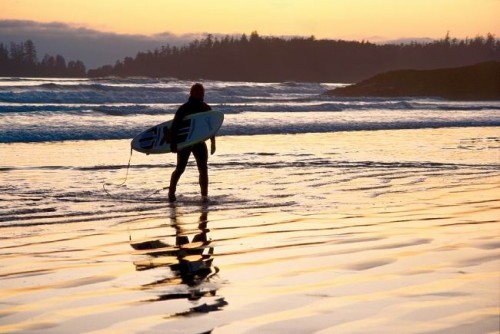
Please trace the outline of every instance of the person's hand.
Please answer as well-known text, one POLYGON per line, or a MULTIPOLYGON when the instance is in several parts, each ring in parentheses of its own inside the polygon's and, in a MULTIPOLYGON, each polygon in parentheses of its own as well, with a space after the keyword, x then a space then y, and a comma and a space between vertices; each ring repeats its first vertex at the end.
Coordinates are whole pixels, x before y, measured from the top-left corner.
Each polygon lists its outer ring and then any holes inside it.
POLYGON ((211 139, 211 155, 213 155, 216 151, 216 144, 215 139, 211 139))

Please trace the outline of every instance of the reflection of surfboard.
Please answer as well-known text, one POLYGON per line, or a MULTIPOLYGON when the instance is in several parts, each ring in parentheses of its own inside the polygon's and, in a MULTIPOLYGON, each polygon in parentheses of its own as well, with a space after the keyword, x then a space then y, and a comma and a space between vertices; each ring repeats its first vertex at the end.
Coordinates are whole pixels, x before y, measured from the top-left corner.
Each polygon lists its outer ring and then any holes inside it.
MULTIPOLYGON (((209 111, 193 114, 185 117, 182 121, 177 134, 177 146, 179 150, 204 141, 215 135, 218 131, 224 120, 224 114, 217 111, 209 111)), ((147 154, 152 154, 169 153, 171 140, 170 128, 173 121, 171 120, 157 125, 145 131, 134 137, 131 143, 132 149, 147 154)))

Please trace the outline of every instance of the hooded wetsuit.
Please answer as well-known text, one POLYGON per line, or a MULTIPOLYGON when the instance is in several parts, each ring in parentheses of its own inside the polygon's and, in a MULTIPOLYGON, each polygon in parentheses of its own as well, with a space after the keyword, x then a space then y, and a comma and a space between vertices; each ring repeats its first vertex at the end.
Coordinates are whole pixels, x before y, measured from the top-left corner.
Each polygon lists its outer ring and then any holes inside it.
POLYGON ((191 152, 194 155, 199 172, 199 180, 202 196, 207 196, 208 190, 208 151, 206 143, 202 142, 183 149, 179 151, 177 151, 177 143, 175 142, 176 134, 179 129, 184 118, 189 115, 201 112, 210 111, 212 108, 201 99, 198 99, 191 96, 188 101, 179 108, 175 115, 171 129, 172 139, 171 148, 172 152, 177 152, 177 162, 176 168, 172 174, 170 182, 169 194, 175 194, 177 184, 187 165, 191 152))

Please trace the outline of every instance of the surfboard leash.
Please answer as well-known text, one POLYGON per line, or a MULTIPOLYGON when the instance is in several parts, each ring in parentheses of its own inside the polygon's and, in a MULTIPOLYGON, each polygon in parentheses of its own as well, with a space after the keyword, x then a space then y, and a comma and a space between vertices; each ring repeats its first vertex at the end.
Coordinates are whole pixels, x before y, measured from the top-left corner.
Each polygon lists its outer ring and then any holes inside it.
POLYGON ((154 195, 159 193, 164 190, 168 190, 169 188, 169 186, 161 188, 157 190, 156 190, 148 195, 149 196, 144 197, 144 199, 147 199, 153 196, 154 195))
MULTIPOLYGON (((133 154, 133 150, 131 146, 129 158, 126 170, 126 174, 124 179, 122 183, 118 184, 117 187, 124 186, 127 181, 130 167, 131 163, 132 156, 133 154)), ((111 185, 111 183, 105 182, 103 182, 103 188, 104 192, 110 196, 110 197, 115 198, 106 188, 106 184, 111 185)))
MULTIPOLYGON (((130 168, 133 151, 132 147, 131 146, 129 158, 126 170, 126 174, 124 179, 121 183, 116 186, 119 187, 123 186, 127 182, 130 168)), ((151 193, 142 199, 147 199, 159 193, 164 190, 168 190, 170 186, 168 186, 156 190, 151 193)), ((111 185, 111 183, 105 182, 103 182, 103 189, 105 193, 109 196, 114 199, 122 199, 112 195, 106 188, 106 185, 111 185)))

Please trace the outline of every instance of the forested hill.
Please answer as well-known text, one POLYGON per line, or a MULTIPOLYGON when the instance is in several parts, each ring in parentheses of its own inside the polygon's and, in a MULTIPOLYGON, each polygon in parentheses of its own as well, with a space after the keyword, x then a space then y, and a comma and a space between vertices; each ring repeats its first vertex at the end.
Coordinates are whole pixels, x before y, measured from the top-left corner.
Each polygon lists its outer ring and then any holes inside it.
POLYGON ((453 100, 500 100, 500 62, 491 61, 469 66, 428 70, 401 70, 386 72, 352 85, 329 91, 327 95, 350 97, 370 96, 381 97, 404 97, 417 96, 438 97, 453 100))
POLYGON ((366 42, 322 40, 317 40, 313 37, 288 39, 273 37, 261 37, 255 31, 249 36, 215 38, 211 35, 182 47, 164 46, 153 51, 139 52, 134 58, 127 57, 113 65, 108 65, 89 71, 88 76, 134 76, 173 77, 181 79, 203 79, 237 81, 275 82, 288 81, 335 82, 356 82, 381 72, 400 69, 428 69, 468 65, 485 61, 500 60, 500 41, 495 39, 493 35, 462 40, 453 39, 448 36, 441 40, 426 44, 380 45, 366 42))

